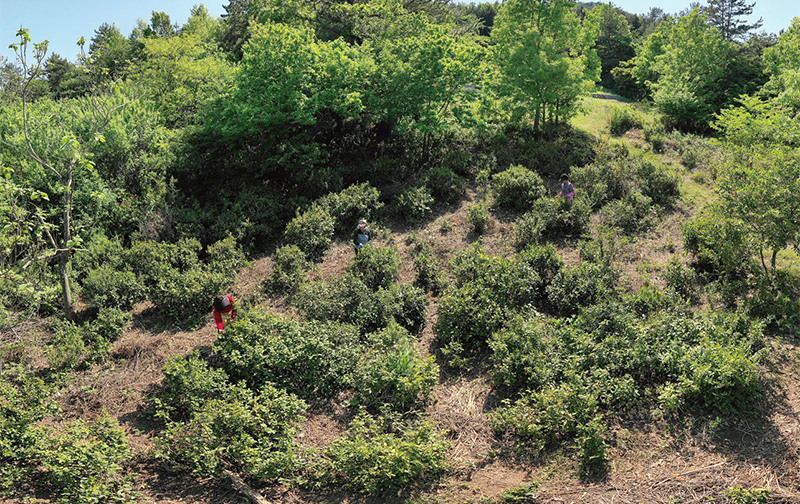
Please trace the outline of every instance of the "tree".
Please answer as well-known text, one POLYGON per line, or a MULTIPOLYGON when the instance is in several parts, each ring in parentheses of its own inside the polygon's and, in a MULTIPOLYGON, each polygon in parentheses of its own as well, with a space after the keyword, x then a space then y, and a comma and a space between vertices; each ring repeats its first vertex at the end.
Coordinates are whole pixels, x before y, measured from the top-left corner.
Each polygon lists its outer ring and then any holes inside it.
POLYGON ((77 171, 93 169, 91 146, 103 140, 102 133, 115 109, 125 105, 124 101, 114 103, 107 94, 102 97, 96 94, 90 97, 69 102, 63 101, 56 104, 45 99, 31 104, 29 94, 30 84, 40 79, 43 72, 48 43, 34 43, 33 62, 28 60, 28 46, 30 39, 27 29, 20 29, 17 33, 21 42, 11 45, 18 57, 22 71, 22 78, 19 127, 15 130, 11 128, 4 129, 0 143, 33 162, 42 168, 45 174, 55 178, 61 194, 60 217, 60 238, 48 232, 51 250, 39 259, 55 258, 58 262, 62 293, 62 308, 66 317, 71 318, 73 313, 69 269, 73 252, 78 249, 79 239, 74 233, 73 215, 75 175, 77 171))
POLYGON ((595 49, 601 62, 601 69, 600 80, 605 87, 614 87, 611 71, 618 66, 621 61, 627 61, 636 55, 633 45, 633 39, 627 19, 619 10, 606 4, 602 4, 593 8, 588 15, 590 21, 598 24, 599 30, 595 49))
POLYGON ((800 17, 795 17, 792 21, 789 29, 780 35, 777 44, 773 47, 764 49, 764 60, 769 78, 763 89, 763 94, 776 97, 784 104, 796 112, 800 110, 800 17))
POLYGON ((789 246, 800 247, 800 124, 790 111, 777 100, 763 101, 754 97, 744 97, 739 106, 723 110, 713 126, 722 133, 722 141, 729 155, 720 168, 718 182, 723 215, 739 220, 749 232, 751 245, 759 252, 760 261, 765 274, 775 273, 777 253, 789 246), (764 253, 769 251, 771 255, 768 266, 764 253))
POLYGON ((728 41, 732 41, 744 39, 748 33, 761 27, 763 23, 761 18, 756 22, 748 25, 742 18, 750 16, 756 3, 748 4, 743 0, 708 0, 708 5, 702 10, 708 17, 708 23, 719 30, 723 38, 728 41))
POLYGON ((500 96, 508 97, 514 121, 531 114, 536 131, 549 115, 553 120, 565 120, 577 110, 578 99, 599 77, 599 60, 596 66, 591 65, 593 52, 588 49, 595 44, 597 27, 587 26, 588 30, 584 32, 576 15, 574 2, 567 0, 508 0, 501 8, 496 19, 492 35, 494 61, 500 77, 496 90, 500 96))
POLYGON ((89 44, 90 66, 99 79, 110 80, 120 79, 131 62, 132 56, 132 47, 130 41, 124 37, 116 26, 103 23, 96 31, 89 44))

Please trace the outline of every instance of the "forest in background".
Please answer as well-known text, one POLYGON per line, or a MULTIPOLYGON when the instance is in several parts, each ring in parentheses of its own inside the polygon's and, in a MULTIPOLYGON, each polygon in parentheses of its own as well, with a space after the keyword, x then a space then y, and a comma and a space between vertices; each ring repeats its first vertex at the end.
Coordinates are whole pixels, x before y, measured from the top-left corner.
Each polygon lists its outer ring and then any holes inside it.
MULTIPOLYGON (((113 350, 141 303, 148 303, 161 328, 197 329, 206 322, 212 297, 233 287, 238 272, 267 255, 274 265, 256 294, 244 299, 239 319, 205 351, 177 355, 163 366, 163 386, 143 399, 158 428, 149 456, 204 477, 243 477, 254 486, 284 485, 309 490, 345 488, 364 495, 405 498, 448 472, 448 435, 424 412, 441 373, 484 373, 503 402, 485 415, 493 432, 520 453, 541 457, 565 449, 583 479, 600 482, 610 474, 609 418, 646 407, 664 416, 708 418, 711 425, 754 412, 762 397, 765 338, 796 331, 798 321, 800 204, 800 17, 782 34, 766 34, 741 21, 754 7, 737 0, 713 0, 675 15, 631 14, 606 4, 512 0, 491 4, 388 0, 349 3, 259 0, 236 1, 219 20, 197 5, 183 27, 159 11, 125 37, 113 24, 99 26, 76 65, 54 54, 21 28, 14 62, 4 61, 0 73, 0 283, 3 335, 0 347, 0 489, 10 494, 39 480, 59 502, 134 502, 139 498, 126 433, 106 411, 89 418, 64 418, 57 399, 78 372, 108 368, 120 359, 113 350), (681 251, 659 267, 660 278, 633 290, 620 283, 619 253, 683 206, 686 176, 701 188, 697 208, 680 225, 681 251), (317 278, 314 271, 336 244, 346 242, 359 218, 367 218, 384 237, 403 232, 412 248, 414 279, 400 283, 403 262, 396 246, 374 246, 361 253, 335 278, 317 278), (469 195, 468 222, 473 237, 481 237, 493 219, 509 220, 505 250, 485 250, 480 240, 454 251, 413 230, 469 195), (352 412, 342 435, 316 451, 298 445, 297 433, 311 402, 331 400, 352 412), (624 97, 632 106, 613 108, 605 135, 574 126, 592 93, 624 97), (48 339, 35 352, 15 328, 46 319, 48 339), (578 190, 574 205, 553 197, 561 173, 568 173, 578 190), (640 130, 645 147, 634 150, 620 137, 640 130), (680 168, 660 162, 665 149, 678 149, 680 168), (419 336, 426 327, 436 336, 431 350, 420 348, 419 336), (288 308, 278 313, 268 307, 277 298, 288 308), (565 249, 580 259, 565 263, 565 249)), ((768 489, 739 489, 753 499, 768 489)))

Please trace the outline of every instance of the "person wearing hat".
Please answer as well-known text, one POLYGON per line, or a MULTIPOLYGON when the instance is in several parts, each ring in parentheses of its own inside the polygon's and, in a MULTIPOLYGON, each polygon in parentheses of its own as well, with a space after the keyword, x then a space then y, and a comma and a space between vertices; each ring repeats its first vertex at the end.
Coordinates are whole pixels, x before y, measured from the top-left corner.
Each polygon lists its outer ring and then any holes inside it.
POLYGON ((225 295, 218 295, 213 302, 213 312, 215 321, 219 332, 223 331, 223 318, 232 321, 235 317, 237 312, 234 306, 234 299, 225 295))
POLYGON ((357 255, 361 248, 370 245, 372 237, 372 235, 367 222, 365 219, 361 219, 353 233, 352 240, 356 255, 357 255))
POLYGON ((564 172, 561 176, 561 192, 555 197, 565 197, 570 205, 572 204, 574 195, 574 189, 573 185, 569 182, 568 175, 564 172))

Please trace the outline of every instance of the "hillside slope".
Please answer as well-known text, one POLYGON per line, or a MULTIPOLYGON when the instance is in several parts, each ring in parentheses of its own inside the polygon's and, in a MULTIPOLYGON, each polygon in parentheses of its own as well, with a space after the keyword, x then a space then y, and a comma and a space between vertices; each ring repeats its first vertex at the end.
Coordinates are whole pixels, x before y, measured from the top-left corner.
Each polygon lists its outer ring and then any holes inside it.
MULTIPOLYGON (((766 343, 770 352, 763 366, 765 377, 763 398, 753 415, 718 421, 712 418, 675 419, 644 408, 607 420, 609 474, 599 479, 580 478, 577 462, 567 448, 557 448, 539 457, 522 456, 490 429, 486 415, 501 402, 483 368, 489 363, 479 361, 468 373, 443 367, 426 410, 438 428, 445 430, 452 446, 447 455, 450 469, 439 482, 414 494, 407 502, 447 504, 508 502, 577 503, 757 502, 746 489, 770 488, 770 503, 800 502, 800 470, 798 466, 800 403, 798 340, 792 335, 770 335, 766 343), (738 500, 725 492, 738 486, 744 489, 738 500)), ((163 425, 153 417, 149 400, 162 384, 164 363, 172 356, 198 350, 207 356, 218 335, 210 314, 197 330, 164 329, 148 302, 135 307, 133 321, 113 345, 110 364, 97 365, 75 376, 59 400, 65 419, 97 417, 103 409, 121 423, 135 456, 126 471, 136 474, 134 481, 145 502, 154 504, 244 502, 246 498, 227 481, 197 478, 183 468, 170 466, 152 457, 153 439, 163 425)), ((375 226, 378 244, 395 246, 402 259, 400 282, 414 281, 412 235, 425 237, 444 260, 481 239, 486 254, 508 254, 514 218, 495 209, 482 236, 469 231, 468 208, 479 196, 479 187, 469 187, 461 201, 438 211, 421 226, 413 227, 389 220, 375 226)), ((681 168, 675 150, 668 145, 658 156, 662 162, 678 167, 685 176, 685 197, 675 210, 661 218, 657 225, 620 250, 615 262, 621 271, 620 289, 634 292, 645 283, 662 284, 659 273, 670 258, 682 254, 680 223, 695 212, 692 197, 710 188, 681 168)), ((301 427, 300 444, 323 449, 345 430, 352 416, 343 399, 313 401, 301 427)), ((267 298, 260 292, 262 280, 272 272, 272 258, 262 256, 240 272, 230 293, 245 305, 258 303, 279 314, 295 315, 283 298, 267 298)), ((375 503, 387 501, 346 492, 310 494, 281 484, 255 489, 271 502, 316 503, 375 503)), ((339 240, 328 251, 310 279, 332 279, 343 273, 354 258, 349 243, 339 240)), ((2 342, 40 344, 47 340, 47 320, 6 331, 2 342)), ((417 342, 425 354, 436 354, 434 328, 440 299, 429 292, 428 321, 417 342)), ((50 502, 44 487, 34 481, 9 503, 50 502)), ((556 242, 557 250, 568 266, 580 262, 575 241, 556 242)), ((627 133, 624 140, 633 148, 644 146, 641 130, 627 133)), ((29 357, 44 367, 46 358, 42 352, 29 357)))

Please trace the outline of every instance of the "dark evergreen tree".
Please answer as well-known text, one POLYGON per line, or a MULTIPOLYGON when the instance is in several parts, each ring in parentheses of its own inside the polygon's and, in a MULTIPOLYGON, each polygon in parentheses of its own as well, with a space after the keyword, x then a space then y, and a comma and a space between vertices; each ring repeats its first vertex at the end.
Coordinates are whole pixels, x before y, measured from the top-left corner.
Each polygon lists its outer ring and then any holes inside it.
POLYGON ((750 24, 746 23, 746 17, 752 15, 755 2, 749 5, 743 0, 708 0, 708 5, 704 8, 704 12, 708 17, 708 21, 710 25, 716 27, 721 33, 724 39, 730 41, 744 39, 748 33, 761 27, 763 23, 761 18, 754 23, 750 24))

